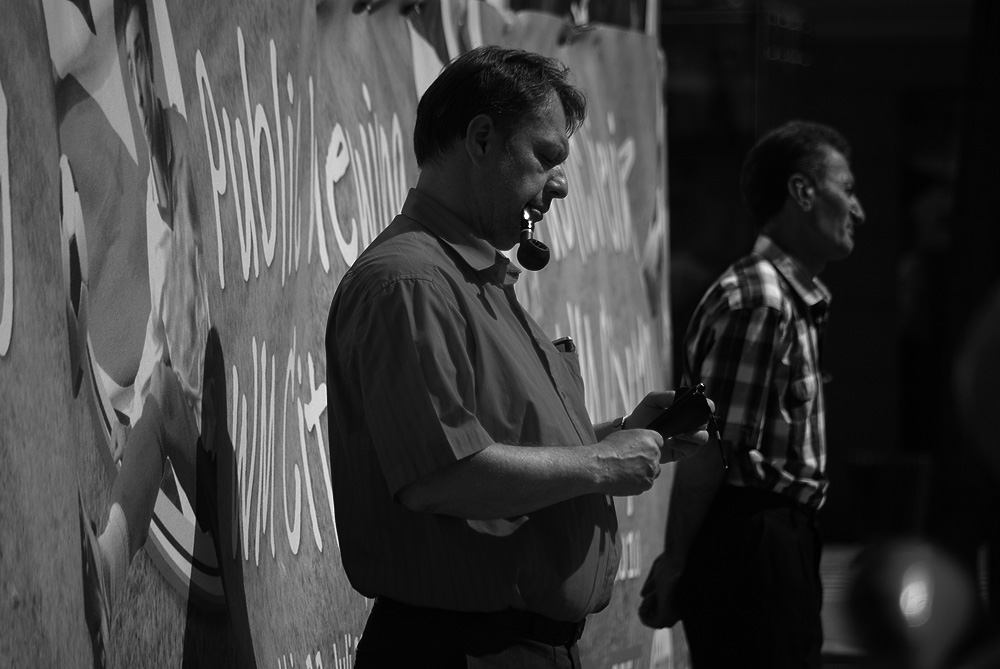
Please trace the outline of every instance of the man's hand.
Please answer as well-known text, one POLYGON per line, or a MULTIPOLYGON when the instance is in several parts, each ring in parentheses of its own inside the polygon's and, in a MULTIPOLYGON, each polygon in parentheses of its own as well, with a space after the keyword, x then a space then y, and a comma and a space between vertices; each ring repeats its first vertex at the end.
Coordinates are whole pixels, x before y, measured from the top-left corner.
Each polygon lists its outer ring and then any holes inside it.
MULTIPOLYGON (((672 405, 676 395, 676 391, 654 391, 647 394, 626 418, 625 425, 628 430, 639 428, 645 428, 668 407, 672 405)), ((691 455, 708 442, 709 436, 706 425, 702 425, 699 429, 664 440, 659 462, 663 464, 670 463, 691 455)), ((715 409, 714 402, 709 399, 709 404, 713 413, 715 409)))
POLYGON ((676 391, 656 391, 650 392, 640 401, 626 418, 626 429, 645 428, 667 408, 672 405, 676 396, 676 391))
POLYGON ((639 494, 651 488, 660 471, 660 462, 663 440, 659 434, 651 430, 626 430, 613 432, 602 441, 594 445, 600 468, 599 477, 603 492, 615 496, 627 496, 639 494))
POLYGON ((700 428, 700 429, 679 435, 675 437, 665 440, 661 455, 660 463, 664 464, 676 461, 694 454, 699 449, 709 441, 709 434, 705 425, 700 428))
POLYGON ((661 471, 661 463, 675 460, 695 452, 708 441, 707 430, 701 429, 665 441, 658 432, 642 428, 672 402, 675 394, 671 391, 648 394, 626 420, 626 429, 620 430, 605 422, 597 432, 604 438, 596 444, 575 446, 525 446, 497 443, 439 469, 402 487, 396 494, 400 502, 411 511, 447 515, 470 519, 506 518, 525 514, 582 495, 595 493, 614 496, 630 496, 640 494, 650 489, 661 471))
POLYGON ((665 555, 661 554, 654 562, 640 592, 642 598, 638 612, 641 622, 647 626, 655 629, 671 627, 680 620, 679 600, 679 586, 681 570, 669 565, 665 555))

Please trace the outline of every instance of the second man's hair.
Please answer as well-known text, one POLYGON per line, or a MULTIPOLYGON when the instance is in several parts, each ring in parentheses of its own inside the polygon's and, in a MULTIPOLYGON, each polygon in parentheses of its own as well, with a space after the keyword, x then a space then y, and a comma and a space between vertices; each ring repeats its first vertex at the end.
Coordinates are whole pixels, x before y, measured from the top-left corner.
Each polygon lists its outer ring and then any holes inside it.
POLYGON ((787 187, 788 179, 797 172, 815 181, 822 176, 828 149, 833 149, 850 158, 850 146, 844 137, 831 127, 818 123, 799 120, 793 120, 771 130, 761 137, 749 152, 744 162, 741 177, 741 193, 751 218, 759 229, 780 211, 788 194, 787 187))

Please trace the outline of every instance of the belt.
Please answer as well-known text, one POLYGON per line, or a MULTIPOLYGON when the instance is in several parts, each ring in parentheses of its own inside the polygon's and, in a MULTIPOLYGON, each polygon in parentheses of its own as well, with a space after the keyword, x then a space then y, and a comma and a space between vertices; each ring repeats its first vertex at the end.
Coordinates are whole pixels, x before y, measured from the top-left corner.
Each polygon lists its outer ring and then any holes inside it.
POLYGON ((450 623, 479 628, 495 628, 514 633, 518 637, 554 646, 572 646, 581 638, 585 625, 585 619, 578 622, 557 621, 533 612, 512 609, 490 612, 469 612, 414 606, 383 597, 378 597, 374 606, 380 606, 388 613, 405 616, 417 616, 424 620, 428 617, 438 617, 450 623))

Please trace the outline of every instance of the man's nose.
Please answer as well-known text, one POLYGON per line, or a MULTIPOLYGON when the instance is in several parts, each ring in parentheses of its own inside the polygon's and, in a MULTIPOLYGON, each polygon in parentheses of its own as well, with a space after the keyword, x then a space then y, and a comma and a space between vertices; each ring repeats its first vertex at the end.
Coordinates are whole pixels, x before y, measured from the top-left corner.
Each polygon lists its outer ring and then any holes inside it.
POLYGON ((864 223, 866 217, 862 206, 859 200, 855 198, 852 204, 850 209, 850 213, 853 219, 858 223, 864 223))
POLYGON ((568 183, 563 165, 558 165, 550 171, 548 180, 546 184, 545 191, 546 195, 553 199, 560 198, 565 198, 568 194, 568 183))

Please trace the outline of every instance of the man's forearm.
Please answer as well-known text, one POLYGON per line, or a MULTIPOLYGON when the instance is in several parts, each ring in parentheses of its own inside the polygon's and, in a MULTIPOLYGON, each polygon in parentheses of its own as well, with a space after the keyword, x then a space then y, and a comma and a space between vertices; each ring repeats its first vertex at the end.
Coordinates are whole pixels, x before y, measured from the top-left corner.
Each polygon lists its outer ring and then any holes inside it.
POLYGON ((515 517, 585 494, 598 492, 600 486, 599 457, 593 448, 584 446, 570 447, 548 446, 526 447, 501 444, 493 444, 480 452, 456 462, 399 490, 398 498, 406 507, 419 512, 434 513, 472 519, 489 519, 515 517))

